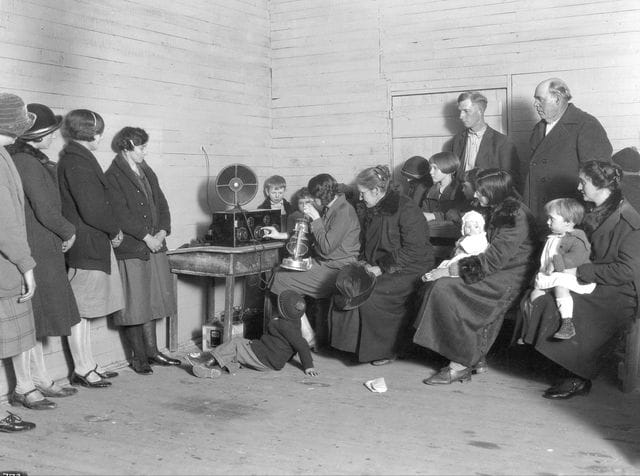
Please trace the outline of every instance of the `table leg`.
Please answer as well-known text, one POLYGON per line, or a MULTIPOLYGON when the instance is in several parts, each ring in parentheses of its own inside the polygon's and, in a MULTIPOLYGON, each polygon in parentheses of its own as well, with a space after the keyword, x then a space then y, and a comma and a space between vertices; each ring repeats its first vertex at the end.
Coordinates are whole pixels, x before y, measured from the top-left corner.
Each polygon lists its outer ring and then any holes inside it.
MULTIPOLYGON (((177 349, 178 319, 177 309, 176 313, 168 316, 168 347, 169 351, 173 352, 177 349)), ((176 301, 176 307, 177 305, 178 294, 177 291, 177 284, 178 280, 177 275, 172 273, 172 278, 174 294, 176 301)))
POLYGON ((231 340, 232 335, 233 313, 234 297, 234 293, 235 277, 232 275, 226 275, 225 278, 225 306, 224 327, 224 331, 223 342, 227 342, 231 340))

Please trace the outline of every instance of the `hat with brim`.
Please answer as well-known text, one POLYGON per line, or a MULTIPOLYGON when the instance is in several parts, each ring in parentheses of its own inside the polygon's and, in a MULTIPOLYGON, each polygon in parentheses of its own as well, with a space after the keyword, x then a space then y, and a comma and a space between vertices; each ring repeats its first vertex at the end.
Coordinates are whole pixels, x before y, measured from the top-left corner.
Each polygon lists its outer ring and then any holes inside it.
POLYGON ((613 162, 621 167, 623 171, 630 172, 640 172, 640 154, 635 147, 627 147, 622 149, 613 155, 612 160, 613 162))
POLYGON ((27 104, 27 110, 36 115, 36 119, 32 127, 20 136, 20 138, 28 141, 42 138, 60 128, 63 118, 59 115, 55 115, 51 109, 45 105, 36 103, 27 104))
POLYGON ((31 128, 36 119, 36 115, 28 111, 24 102, 19 96, 9 93, 0 93, 0 134, 12 137, 18 137, 31 128))
POLYGON ((356 263, 352 263, 340 269, 336 281, 336 287, 339 292, 334 298, 334 304, 338 309, 345 310, 351 310, 356 308, 365 303, 372 293, 375 287, 376 281, 376 276, 372 273, 366 270, 363 265, 356 263))
POLYGON ((294 321, 299 320, 306 311, 306 303, 303 296, 292 290, 286 290, 281 293, 278 296, 277 302, 280 315, 283 319, 294 321))

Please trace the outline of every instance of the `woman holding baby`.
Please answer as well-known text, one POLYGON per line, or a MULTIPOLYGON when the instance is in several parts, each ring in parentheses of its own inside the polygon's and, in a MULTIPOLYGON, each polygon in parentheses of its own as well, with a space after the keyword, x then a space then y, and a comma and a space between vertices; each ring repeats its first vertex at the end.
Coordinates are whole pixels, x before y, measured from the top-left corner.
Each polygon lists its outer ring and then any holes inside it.
POLYGON ((537 244, 534 218, 528 208, 520 201, 509 173, 495 169, 486 169, 477 174, 475 196, 481 205, 488 210, 487 229, 488 248, 480 254, 465 257, 452 263, 446 268, 436 269, 426 273, 423 279, 428 282, 416 322, 415 343, 439 353, 451 361, 449 365, 422 382, 429 385, 468 381, 477 365, 484 357, 496 338, 506 312, 516 302, 529 283, 535 270, 536 262, 534 256, 537 244))

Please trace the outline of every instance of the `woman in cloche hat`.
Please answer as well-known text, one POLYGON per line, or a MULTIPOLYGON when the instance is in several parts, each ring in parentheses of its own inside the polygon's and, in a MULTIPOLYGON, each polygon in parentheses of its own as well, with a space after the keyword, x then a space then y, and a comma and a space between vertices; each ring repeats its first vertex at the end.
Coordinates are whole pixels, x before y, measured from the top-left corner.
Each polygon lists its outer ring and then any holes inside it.
MULTIPOLYGON (((43 151, 50 146, 62 121, 62 117, 55 115, 45 104, 27 104, 27 110, 37 116, 32 127, 18 138, 15 143, 7 148, 21 177, 26 200, 25 207, 27 238, 33 256, 37 263, 34 273, 38 286, 32 300, 32 305, 36 328, 36 344, 30 351, 32 375, 36 387, 44 396, 56 398, 70 396, 77 392, 75 388, 59 385, 49 375, 44 362, 43 341, 48 337, 73 335, 78 329, 80 317, 74 296, 66 276, 64 253, 74 245, 76 229, 62 214, 61 203, 56 174, 56 166, 43 151)), ((72 356, 76 362, 78 357, 76 346, 70 345, 72 356)), ((28 407, 28 402, 22 403, 28 407)))
MULTIPOLYGON (((0 221, 2 225, 0 229, 0 358, 11 358, 13 364, 16 381, 16 385, 9 399, 13 404, 28 403, 32 408, 39 409, 53 408, 55 404, 45 398, 35 387, 30 375, 30 350, 35 344, 35 325, 30 301, 34 294, 36 285, 33 270, 36 264, 31 254, 27 240, 24 209, 24 199, 20 177, 5 147, 13 143, 17 137, 30 128, 36 119, 33 113, 28 112, 21 98, 12 94, 0 93, 0 204, 0 221)), ((0 421, 0 432, 14 432, 28 430, 34 428, 35 424, 21 420, 18 416, 10 413, 8 417, 0 421)))

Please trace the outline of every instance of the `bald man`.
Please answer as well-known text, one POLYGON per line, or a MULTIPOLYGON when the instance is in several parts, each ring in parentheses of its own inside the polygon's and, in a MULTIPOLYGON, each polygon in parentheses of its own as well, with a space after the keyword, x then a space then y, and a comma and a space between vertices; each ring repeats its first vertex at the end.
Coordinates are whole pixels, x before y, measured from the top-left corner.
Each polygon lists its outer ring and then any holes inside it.
POLYGON ((579 165, 591 160, 611 161, 612 147, 605 130, 596 118, 574 106, 570 101, 572 97, 569 88, 563 80, 556 78, 550 78, 540 83, 535 90, 534 99, 534 106, 541 119, 534 127, 530 140, 531 152, 527 176, 524 183, 524 200, 535 215, 540 224, 545 223, 544 208, 545 203, 556 198, 570 197, 579 198, 577 189, 579 165))

